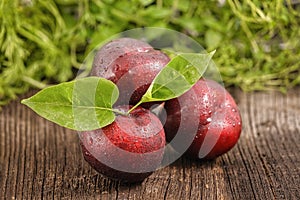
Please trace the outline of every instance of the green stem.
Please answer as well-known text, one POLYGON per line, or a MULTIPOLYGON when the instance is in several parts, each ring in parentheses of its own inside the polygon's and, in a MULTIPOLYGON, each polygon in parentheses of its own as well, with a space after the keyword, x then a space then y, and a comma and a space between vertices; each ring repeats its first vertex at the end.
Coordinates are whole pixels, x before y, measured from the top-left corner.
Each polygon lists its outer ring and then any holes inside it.
POLYGON ((129 114, 136 108, 141 104, 144 103, 143 98, 139 101, 139 102, 128 111, 127 114, 129 114))
POLYGON ((113 112, 120 115, 126 116, 130 113, 123 112, 117 109, 112 109, 113 112))

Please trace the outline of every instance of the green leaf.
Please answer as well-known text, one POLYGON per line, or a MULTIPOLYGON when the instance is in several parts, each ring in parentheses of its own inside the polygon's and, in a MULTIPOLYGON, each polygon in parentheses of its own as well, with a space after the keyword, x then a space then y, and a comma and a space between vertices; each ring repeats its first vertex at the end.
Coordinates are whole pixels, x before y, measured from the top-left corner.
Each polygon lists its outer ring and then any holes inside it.
POLYGON ((116 85, 110 81, 102 78, 92 77, 88 77, 86 78, 79 79, 69 82, 63 83, 44 89, 33 96, 27 99, 22 100, 22 103, 33 109, 36 113, 45 118, 64 127, 75 130, 80 131, 95 130, 93 129, 101 128, 110 124, 114 121, 115 117, 114 111, 112 107, 119 95, 119 92, 116 85))
POLYGON ((194 53, 183 53, 179 54, 172 59, 160 72, 155 78, 152 82, 148 89, 139 102, 128 111, 129 114, 133 110, 138 106, 143 103, 158 101, 164 101, 179 97, 190 89, 199 80, 206 70, 208 66, 215 51, 206 54, 194 53))
POLYGON ((145 94, 142 99, 143 103, 147 102, 156 101, 163 101, 171 99, 178 97, 183 94, 191 88, 201 77, 206 70, 209 63, 215 51, 207 54, 185 53, 180 54, 173 58, 162 70, 155 78, 145 94))

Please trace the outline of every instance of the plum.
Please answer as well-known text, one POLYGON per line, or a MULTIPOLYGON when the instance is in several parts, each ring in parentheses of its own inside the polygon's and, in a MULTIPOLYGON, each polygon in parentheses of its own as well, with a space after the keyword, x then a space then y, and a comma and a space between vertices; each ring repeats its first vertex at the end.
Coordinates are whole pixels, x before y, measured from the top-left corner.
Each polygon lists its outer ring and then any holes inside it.
POLYGON ((138 102, 145 93, 155 77, 161 70, 169 61, 169 59, 166 55, 159 51, 153 50, 147 52, 141 52, 133 54, 126 54, 120 57, 113 62, 109 67, 109 68, 103 76, 103 77, 108 79, 115 83, 118 87, 120 92, 120 97, 116 105, 127 104, 134 105, 138 102))
POLYGON ((134 52, 146 52, 152 49, 153 49, 152 46, 145 42, 131 38, 120 38, 111 41, 107 43, 98 50, 95 55, 92 67, 91 74, 91 75, 95 76, 102 77, 105 72, 108 68, 108 67, 114 60, 123 55, 127 53, 134 52))
MULTIPOLYGON (((130 47, 124 45, 128 43, 128 38, 115 41, 104 46, 97 54, 94 61, 94 66, 91 72, 91 75, 105 78, 115 83, 118 87, 120 92, 120 96, 116 104, 117 105, 125 105, 123 104, 135 105, 139 101, 146 91, 155 77, 170 60, 168 56, 160 51, 152 49, 149 45, 140 41, 131 39, 130 42, 130 47), (107 55, 108 53, 102 50, 107 48, 108 46, 113 55, 107 55), (116 43, 118 42, 122 43, 118 46, 116 43), (101 61, 98 65, 99 59, 101 61)), ((150 104, 143 104, 147 107, 150 107, 150 104)))
MULTIPOLYGON (((110 178, 130 183, 141 182, 160 166, 163 157, 165 142, 165 135, 163 126, 158 118, 148 110, 141 107, 138 107, 128 115, 117 115, 115 121, 111 124, 103 128, 92 131, 80 132, 81 146, 85 160, 98 172, 110 178)), ((120 106, 116 108, 123 113, 127 112, 129 108, 128 106, 120 106)))
POLYGON ((165 107, 167 115, 166 122, 164 126, 166 134, 167 141, 171 143, 176 150, 183 153, 192 158, 199 159, 212 159, 229 151, 238 141, 241 131, 242 122, 238 107, 231 95, 227 92, 225 88, 220 85, 215 81, 201 78, 188 92, 177 98, 170 100, 165 103, 165 107), (180 138, 179 142, 172 142, 176 137, 180 138))

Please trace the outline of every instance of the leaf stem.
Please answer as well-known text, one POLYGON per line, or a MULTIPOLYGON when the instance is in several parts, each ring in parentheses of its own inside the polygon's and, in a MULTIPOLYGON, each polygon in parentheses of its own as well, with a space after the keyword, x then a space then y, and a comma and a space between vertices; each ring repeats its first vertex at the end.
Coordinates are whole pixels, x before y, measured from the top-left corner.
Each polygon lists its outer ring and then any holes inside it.
POLYGON ((144 103, 143 98, 141 100, 128 111, 127 114, 129 114, 141 104, 144 103))
POLYGON ((124 112, 117 109, 113 109, 110 111, 112 111, 117 114, 121 115, 126 116, 130 113, 128 112, 124 112))

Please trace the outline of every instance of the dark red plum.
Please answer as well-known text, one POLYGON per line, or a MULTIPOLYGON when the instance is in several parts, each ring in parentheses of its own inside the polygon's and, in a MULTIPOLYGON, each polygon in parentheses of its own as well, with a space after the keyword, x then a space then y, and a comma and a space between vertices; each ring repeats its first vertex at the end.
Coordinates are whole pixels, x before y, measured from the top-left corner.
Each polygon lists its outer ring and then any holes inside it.
POLYGON ((178 98, 166 102, 165 107, 167 114, 166 122, 164 126, 167 139, 172 145, 172 140, 176 138, 176 137, 183 138, 180 142, 173 142, 173 147, 180 152, 183 151, 188 156, 197 159, 212 159, 229 151, 238 141, 241 131, 242 122, 238 107, 230 94, 226 90, 226 89, 213 80, 200 79, 190 90, 178 98))
POLYGON ((140 40, 135 39, 131 38, 118 38, 120 39, 115 39, 107 43, 99 49, 96 53, 95 57, 94 58, 93 65, 90 75, 95 76, 102 77, 105 72, 113 61, 127 53, 142 52, 146 52, 153 49, 149 44, 140 40))
MULTIPOLYGON (((137 40, 127 38, 113 41, 113 45, 109 43, 100 49, 95 58, 94 65, 91 75, 105 78, 115 83, 118 87, 120 92, 120 96, 116 105, 123 105, 127 104, 134 105, 139 101, 144 94, 155 77, 169 61, 169 57, 160 51, 152 49, 152 47, 145 43, 137 40), (107 55, 106 51, 102 50, 109 47, 112 55, 107 55), (130 46, 124 46, 129 43, 130 43, 130 46), (117 41, 122 44, 117 45, 117 41)), ((144 104, 145 107, 149 107, 153 104, 144 104)))
MULTIPOLYGON (((111 124, 103 128, 92 131, 87 131, 80 133, 81 144, 84 157, 87 162, 96 170, 107 177, 129 183, 140 182, 152 174, 152 172, 160 166, 163 157, 165 142, 165 135, 163 126, 158 118, 148 110, 141 107, 138 107, 127 116, 121 115, 117 115, 115 121, 111 124)), ((121 112, 128 112, 127 107, 117 107, 121 112)))
POLYGON ((152 51, 127 54, 118 58, 111 64, 106 72, 103 77, 108 79, 115 83, 118 87, 120 92, 120 97, 117 103, 117 105, 127 104, 134 105, 138 102, 145 93, 155 77, 161 70, 169 61, 169 58, 164 54, 159 51, 155 50, 150 50, 152 51))

